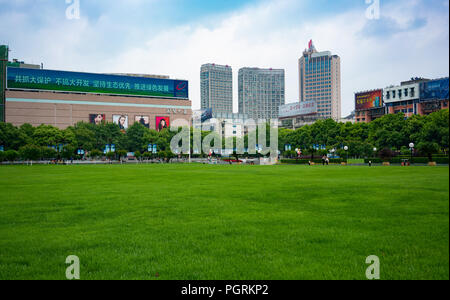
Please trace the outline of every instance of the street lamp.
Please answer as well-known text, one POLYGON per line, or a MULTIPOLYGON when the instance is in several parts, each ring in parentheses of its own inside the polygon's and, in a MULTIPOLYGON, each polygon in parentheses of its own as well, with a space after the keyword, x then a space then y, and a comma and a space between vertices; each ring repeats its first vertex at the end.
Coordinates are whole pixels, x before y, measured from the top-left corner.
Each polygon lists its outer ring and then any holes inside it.
POLYGON ((345 146, 344 149, 346 152, 347 160, 347 164, 348 162, 348 153, 349 147, 347 146, 345 146))
POLYGON ((411 153, 411 164, 413 159, 413 155, 415 144, 414 143, 410 143, 409 145, 411 153))

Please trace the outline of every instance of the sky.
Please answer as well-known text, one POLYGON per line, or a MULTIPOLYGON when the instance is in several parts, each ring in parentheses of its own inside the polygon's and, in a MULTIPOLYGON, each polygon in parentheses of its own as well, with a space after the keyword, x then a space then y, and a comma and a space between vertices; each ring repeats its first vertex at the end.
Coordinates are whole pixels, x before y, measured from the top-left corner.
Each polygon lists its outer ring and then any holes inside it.
POLYGON ((190 96, 194 109, 200 109, 200 66, 206 63, 229 65, 233 68, 234 109, 237 113, 237 80, 238 70, 243 67, 281 68, 286 70, 286 104, 299 101, 298 60, 311 38, 319 51, 329 51, 341 57, 342 93, 342 115, 346 116, 354 110, 354 93, 394 85, 414 77, 437 78, 449 76, 449 0, 221 0, 78 0, 80 5, 80 19, 67 18, 66 11, 75 0, 0 0, 0 43, 10 46, 10 59, 15 58, 30 63, 44 63, 44 68, 51 69, 103 73, 138 73, 168 75, 172 78, 189 80, 190 96), (368 18, 366 12, 375 1, 380 3, 379 18, 368 18))

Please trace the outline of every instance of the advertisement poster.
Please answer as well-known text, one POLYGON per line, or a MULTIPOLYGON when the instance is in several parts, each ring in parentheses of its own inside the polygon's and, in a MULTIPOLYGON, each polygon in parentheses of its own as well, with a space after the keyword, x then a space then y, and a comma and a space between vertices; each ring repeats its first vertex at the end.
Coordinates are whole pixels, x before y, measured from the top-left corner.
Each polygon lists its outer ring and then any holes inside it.
POLYGON ((148 116, 135 116, 135 122, 138 123, 142 124, 144 127, 149 128, 150 128, 150 117, 148 116))
POLYGON ((316 101, 307 101, 303 102, 293 103, 281 106, 279 112, 279 117, 281 118, 285 118, 299 116, 303 116, 315 114, 318 112, 316 101))
POLYGON ((365 92, 361 93, 357 93, 355 96, 355 104, 356 110, 362 110, 382 107, 383 103, 382 101, 382 97, 383 91, 381 90, 377 90, 373 91, 365 92))
POLYGON ((168 129, 170 125, 170 118, 168 117, 156 117, 156 130, 159 131, 163 130, 164 129, 168 129))
POLYGON ((106 115, 104 114, 90 114, 89 117, 90 123, 94 124, 99 125, 106 122, 106 115))
POLYGON ((126 115, 113 115, 113 123, 119 125, 119 126, 121 130, 125 130, 128 129, 128 116, 126 115))
POLYGON ((17 89, 38 90, 106 94, 124 95, 135 96, 146 96, 170 98, 188 99, 189 93, 188 81, 182 80, 160 79, 154 78, 114 75, 76 72, 36 69, 9 67, 7 69, 7 85, 9 89, 17 89))

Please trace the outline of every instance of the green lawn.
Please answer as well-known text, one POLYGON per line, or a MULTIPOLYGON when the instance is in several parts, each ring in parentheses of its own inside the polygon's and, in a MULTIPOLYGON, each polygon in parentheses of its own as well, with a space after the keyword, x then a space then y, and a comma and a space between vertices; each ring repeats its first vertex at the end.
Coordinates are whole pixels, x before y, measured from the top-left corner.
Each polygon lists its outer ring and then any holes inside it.
POLYGON ((283 166, 136 165, 0 167, 0 279, 65 279, 66 256, 77 255, 81 261, 81 279, 259 279, 365 279, 366 257, 377 254, 381 261, 381 279, 449 279, 449 167, 402 167, 283 166))

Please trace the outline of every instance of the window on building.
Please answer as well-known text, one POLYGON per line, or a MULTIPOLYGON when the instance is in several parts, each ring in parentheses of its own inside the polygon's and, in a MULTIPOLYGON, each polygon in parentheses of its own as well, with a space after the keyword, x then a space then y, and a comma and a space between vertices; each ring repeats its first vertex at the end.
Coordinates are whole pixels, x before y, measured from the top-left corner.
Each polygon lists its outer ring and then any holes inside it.
POLYGON ((388 90, 386 94, 386 99, 390 99, 390 93, 388 90))
POLYGON ((415 95, 415 88, 413 88, 415 87, 411 88, 411 92, 410 93, 411 97, 414 97, 415 95))
POLYGON ((401 98, 402 98, 402 90, 398 90, 398 97, 401 98))
POLYGON ((408 97, 408 90, 407 87, 404 91, 405 97, 408 97))

